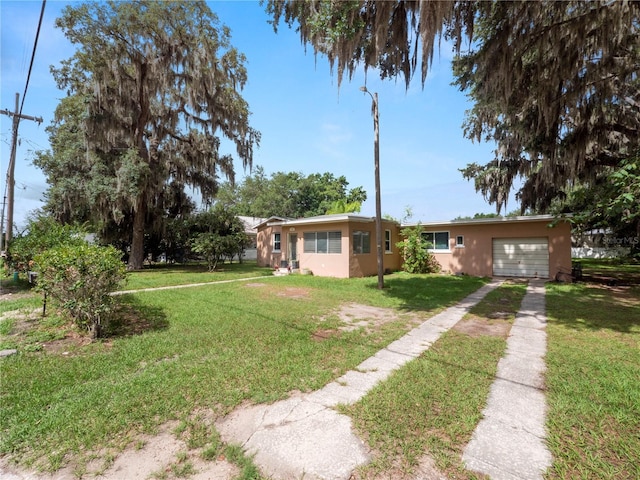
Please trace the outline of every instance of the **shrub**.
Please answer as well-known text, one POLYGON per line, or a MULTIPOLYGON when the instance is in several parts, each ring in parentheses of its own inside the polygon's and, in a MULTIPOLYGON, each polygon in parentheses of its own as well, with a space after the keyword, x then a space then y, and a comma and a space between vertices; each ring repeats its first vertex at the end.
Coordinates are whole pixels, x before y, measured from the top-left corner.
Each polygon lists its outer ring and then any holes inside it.
POLYGON ((409 273, 435 273, 439 272, 441 268, 434 256, 428 250, 430 244, 422 235, 423 230, 420 223, 414 227, 406 227, 401 232, 405 239, 395 245, 402 251, 403 259, 402 269, 409 273))
POLYGON ((62 225, 51 217, 40 214, 30 218, 26 229, 26 233, 19 235, 14 238, 9 246, 8 253, 8 263, 11 270, 23 273, 33 270, 33 260, 36 255, 48 249, 65 245, 81 245, 87 242, 84 240, 85 234, 80 228, 68 225, 62 225))
POLYGON ((121 259, 121 252, 113 247, 105 247, 86 244, 82 245, 65 245, 47 250, 34 258, 38 273, 37 288, 60 305, 63 310, 82 328, 86 328, 94 339, 99 337, 106 324, 113 305, 113 297, 109 294, 116 289, 125 277, 125 267, 121 259))

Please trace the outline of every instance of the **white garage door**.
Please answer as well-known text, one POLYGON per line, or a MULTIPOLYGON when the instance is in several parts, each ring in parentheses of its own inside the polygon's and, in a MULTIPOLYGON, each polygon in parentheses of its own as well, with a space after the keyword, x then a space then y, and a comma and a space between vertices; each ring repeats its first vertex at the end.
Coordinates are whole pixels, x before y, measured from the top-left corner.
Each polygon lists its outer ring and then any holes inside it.
POLYGON ((548 238, 499 238, 493 239, 493 276, 499 276, 535 277, 548 278, 549 274, 549 261, 548 238))

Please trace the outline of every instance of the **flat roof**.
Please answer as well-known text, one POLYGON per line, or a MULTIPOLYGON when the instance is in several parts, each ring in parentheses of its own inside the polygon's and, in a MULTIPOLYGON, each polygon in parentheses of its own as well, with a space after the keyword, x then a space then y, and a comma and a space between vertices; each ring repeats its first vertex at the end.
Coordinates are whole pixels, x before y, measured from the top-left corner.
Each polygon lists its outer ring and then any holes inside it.
POLYGON ((440 221, 434 222, 419 222, 408 224, 403 224, 402 227, 411 227, 419 224, 423 226, 459 225, 495 224, 506 223, 521 223, 547 221, 563 220, 569 217, 571 215, 559 216, 547 214, 543 215, 520 216, 510 217, 501 217, 483 218, 459 220, 440 221))

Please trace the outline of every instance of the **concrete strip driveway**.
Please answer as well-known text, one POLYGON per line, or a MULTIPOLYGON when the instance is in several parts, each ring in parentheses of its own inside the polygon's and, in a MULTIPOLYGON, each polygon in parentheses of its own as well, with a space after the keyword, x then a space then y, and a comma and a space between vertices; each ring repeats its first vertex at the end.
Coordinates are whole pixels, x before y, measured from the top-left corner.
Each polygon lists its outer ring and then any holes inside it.
POLYGON ((506 354, 498 364, 497 375, 491 389, 483 420, 479 423, 463 455, 463 460, 467 468, 488 475, 495 480, 541 480, 545 471, 551 464, 552 458, 545 444, 545 430, 546 404, 544 390, 546 339, 545 286, 542 280, 531 280, 508 338, 506 354))
POLYGON ((423 353, 445 332, 457 323, 467 311, 502 282, 494 281, 470 295, 458 304, 432 317, 421 325, 360 364, 354 371, 350 371, 318 391, 293 397, 270 405, 257 405, 237 410, 216 424, 224 442, 240 444, 253 459, 264 475, 274 479, 348 479, 354 469, 370 460, 368 448, 352 431, 350 418, 337 412, 334 407, 339 404, 351 404, 357 401, 379 382, 387 378, 390 373, 423 353))

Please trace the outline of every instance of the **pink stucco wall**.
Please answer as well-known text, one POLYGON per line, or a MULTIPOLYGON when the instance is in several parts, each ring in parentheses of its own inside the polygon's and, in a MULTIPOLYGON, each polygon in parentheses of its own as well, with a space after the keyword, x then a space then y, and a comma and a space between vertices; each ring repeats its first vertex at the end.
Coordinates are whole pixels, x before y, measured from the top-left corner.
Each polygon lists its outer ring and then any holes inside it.
MULTIPOLYGON (((315 275, 345 278, 377 275, 375 224, 373 220, 347 220, 332 222, 304 223, 303 219, 299 223, 263 225, 257 229, 257 261, 260 266, 279 267, 282 260, 288 260, 290 248, 289 241, 290 235, 295 234, 300 269, 308 269, 315 275), (342 254, 331 254, 303 253, 303 233, 315 231, 340 231, 342 235, 342 254), (371 240, 371 252, 367 254, 353 254, 352 239, 354 231, 369 231, 371 240), (276 232, 281 233, 281 252, 273 252, 272 235, 276 232)), ((422 224, 425 232, 449 232, 449 250, 445 252, 434 252, 435 256, 445 272, 466 274, 476 276, 493 276, 492 246, 493 239, 502 238, 544 237, 548 239, 549 249, 549 277, 553 278, 560 269, 571 269, 571 235, 569 222, 561 221, 551 227, 549 218, 537 219, 522 217, 516 219, 481 221, 430 223, 422 224), (464 247, 456 247, 456 238, 461 234, 464 238, 464 247)), ((395 244, 401 240, 400 227, 397 223, 384 220, 382 230, 391 230, 391 252, 384 252, 384 271, 398 271, 402 265, 401 253, 395 244)), ((384 250, 384 232, 382 244, 384 250)))
POLYGON ((549 245, 549 278, 553 278, 560 269, 571 269, 571 237, 570 226, 568 222, 562 221, 550 228, 550 219, 535 221, 497 221, 493 223, 468 223, 458 224, 454 222, 439 224, 424 224, 424 232, 448 231, 450 247, 448 253, 434 252, 435 257, 445 271, 453 273, 463 273, 475 276, 491 276, 493 272, 492 249, 493 239, 504 238, 521 238, 526 237, 547 238, 549 245), (456 238, 460 235, 464 236, 464 247, 456 247, 456 238))
MULTIPOLYGON (((344 278, 368 276, 377 274, 377 262, 375 232, 375 222, 371 221, 367 222, 342 221, 338 222, 326 222, 311 224, 298 224, 264 225, 259 228, 257 234, 258 247, 257 252, 257 262, 259 266, 266 266, 275 267, 280 266, 282 260, 288 260, 290 251, 290 239, 291 235, 296 235, 297 255, 300 270, 309 269, 314 275, 344 278), (317 253, 305 253, 303 246, 304 232, 341 231, 341 254, 317 253), (367 254, 353 254, 352 237, 355 231, 365 231, 370 233, 371 243, 371 252, 367 254), (281 233, 281 248, 279 252, 273 250, 273 233, 281 233)), ((383 225, 383 238, 385 229, 391 231, 392 245, 391 252, 385 252, 383 263, 385 270, 395 271, 400 269, 402 261, 398 249, 394 246, 399 239, 399 227, 396 223, 384 220, 383 225)), ((384 237, 382 243, 384 252, 384 237)))

